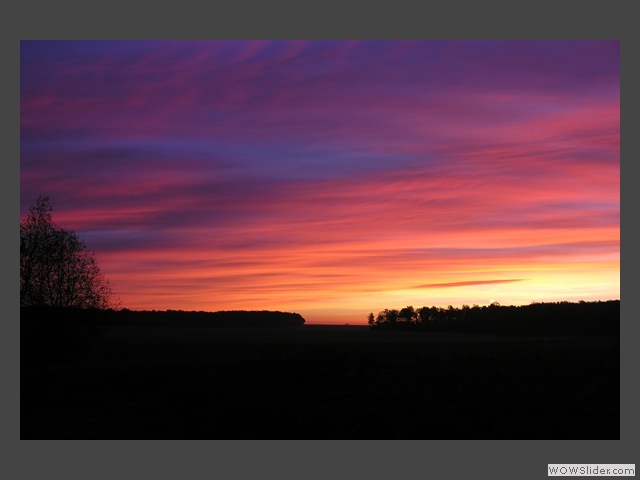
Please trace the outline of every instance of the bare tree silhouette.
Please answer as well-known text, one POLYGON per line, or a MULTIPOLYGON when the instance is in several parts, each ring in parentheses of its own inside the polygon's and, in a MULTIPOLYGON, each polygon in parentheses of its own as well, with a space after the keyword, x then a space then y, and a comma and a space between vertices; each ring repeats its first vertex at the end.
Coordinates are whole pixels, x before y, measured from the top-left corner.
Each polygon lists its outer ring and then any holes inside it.
POLYGON ((84 242, 73 231, 61 228, 53 223, 51 214, 52 208, 48 197, 40 196, 30 208, 28 216, 20 225, 20 307, 39 306, 94 308, 108 308, 114 305, 115 301, 109 282, 102 274, 94 257, 94 252, 89 250, 84 242))

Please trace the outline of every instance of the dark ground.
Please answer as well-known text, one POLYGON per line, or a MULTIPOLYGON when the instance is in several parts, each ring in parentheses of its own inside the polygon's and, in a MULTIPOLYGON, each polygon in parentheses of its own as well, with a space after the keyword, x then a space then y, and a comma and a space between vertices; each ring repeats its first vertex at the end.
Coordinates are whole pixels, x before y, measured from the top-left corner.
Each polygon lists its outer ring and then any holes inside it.
POLYGON ((474 334, 374 331, 364 327, 306 325, 297 327, 235 328, 179 327, 108 327, 94 331, 47 333, 46 338, 21 337, 21 439, 620 439, 620 353, 618 337, 510 338, 474 334))

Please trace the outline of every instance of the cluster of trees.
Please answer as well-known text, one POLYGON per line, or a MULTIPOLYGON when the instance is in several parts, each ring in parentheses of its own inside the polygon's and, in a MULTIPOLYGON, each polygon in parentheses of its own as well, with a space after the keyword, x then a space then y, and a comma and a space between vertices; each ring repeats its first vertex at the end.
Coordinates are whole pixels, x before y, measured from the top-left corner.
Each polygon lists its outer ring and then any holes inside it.
POLYGON ((59 227, 52 220, 52 208, 48 197, 40 196, 30 208, 28 215, 20 224, 20 307, 68 307, 105 309, 118 305, 109 283, 102 274, 94 256, 94 252, 88 249, 84 241, 79 238, 74 231, 59 227))
POLYGON ((158 311, 133 311, 125 308, 116 310, 112 309, 83 308, 69 307, 22 307, 21 312, 21 324, 23 332, 31 330, 41 330, 43 325, 50 325, 57 329, 68 327, 76 328, 81 325, 86 324, 96 327, 127 326, 144 326, 235 327, 290 327, 302 325, 306 322, 300 314, 280 311, 221 311, 215 312, 172 310, 158 311))
POLYGON ((501 306, 497 301, 488 306, 464 305, 459 309, 450 305, 446 308, 432 306, 415 309, 412 305, 401 309, 386 309, 375 315, 369 312, 368 323, 372 329, 400 329, 430 331, 451 331, 527 335, 619 335, 620 319, 620 300, 589 302, 582 301, 575 303, 565 301, 561 302, 535 303, 523 306, 501 306))
MULTIPOLYGON (((371 326, 380 326, 385 325, 391 327, 405 325, 418 325, 422 326, 450 324, 457 323, 464 318, 471 308, 467 305, 463 305, 462 309, 457 309, 450 305, 447 309, 439 307, 423 307, 415 310, 413 306, 408 306, 399 310, 395 309, 386 309, 379 312, 376 317, 372 312, 368 316, 368 324, 371 326)), ((500 306, 497 302, 490 306, 500 306)), ((476 304, 473 309, 480 308, 476 304)))

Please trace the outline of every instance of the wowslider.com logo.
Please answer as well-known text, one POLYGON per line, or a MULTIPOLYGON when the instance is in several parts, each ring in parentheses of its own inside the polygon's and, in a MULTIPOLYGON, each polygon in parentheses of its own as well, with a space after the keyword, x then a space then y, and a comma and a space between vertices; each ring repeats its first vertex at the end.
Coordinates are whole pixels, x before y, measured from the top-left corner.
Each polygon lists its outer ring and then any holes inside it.
POLYGON ((635 464, 548 464, 548 476, 635 476, 635 464))

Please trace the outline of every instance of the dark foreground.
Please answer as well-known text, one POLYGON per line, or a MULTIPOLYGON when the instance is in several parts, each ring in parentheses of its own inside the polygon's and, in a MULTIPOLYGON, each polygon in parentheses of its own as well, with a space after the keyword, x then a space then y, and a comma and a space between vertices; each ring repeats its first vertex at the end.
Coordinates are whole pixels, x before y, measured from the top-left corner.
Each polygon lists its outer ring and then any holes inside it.
POLYGON ((21 389, 21 439, 620 439, 619 337, 547 338, 507 338, 469 334, 439 333, 376 332, 363 327, 305 325, 279 328, 109 327, 95 331, 65 332, 55 341, 39 341, 36 351, 22 336, 21 389))

